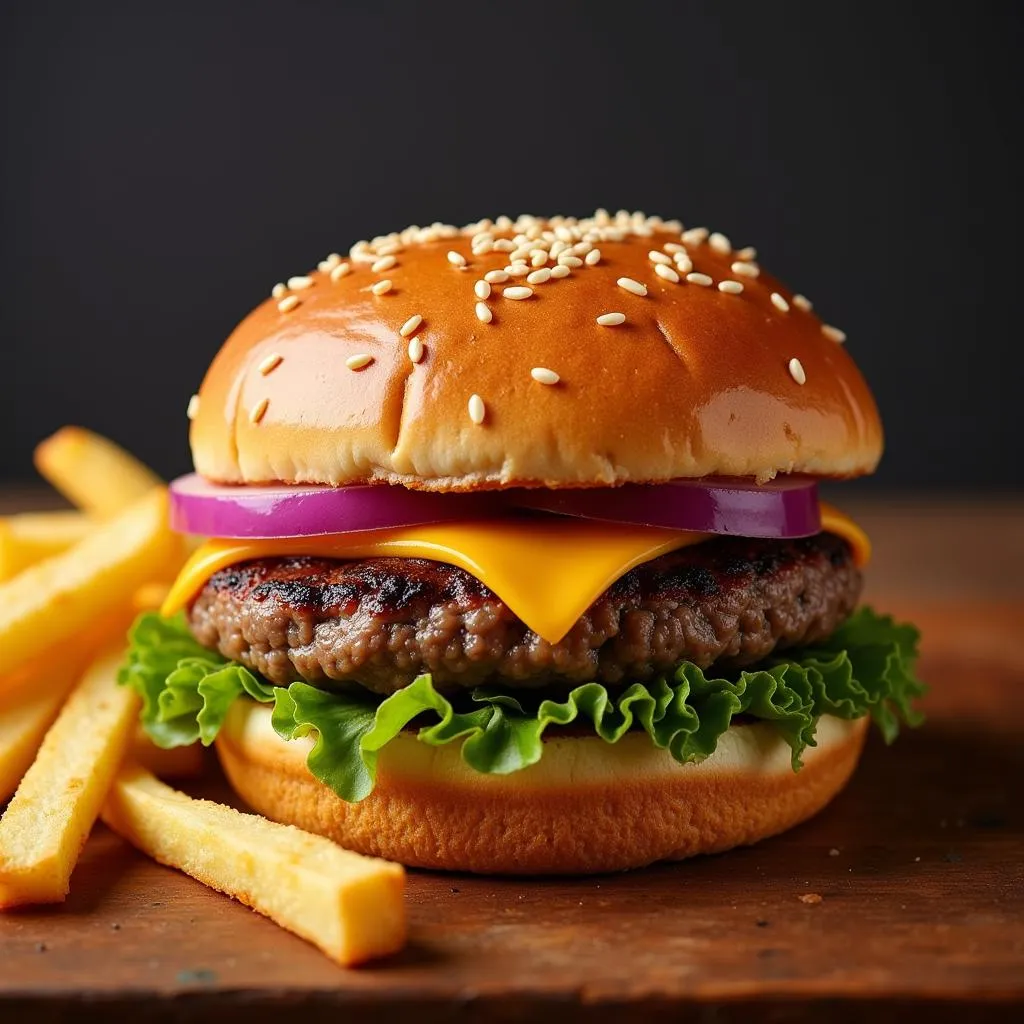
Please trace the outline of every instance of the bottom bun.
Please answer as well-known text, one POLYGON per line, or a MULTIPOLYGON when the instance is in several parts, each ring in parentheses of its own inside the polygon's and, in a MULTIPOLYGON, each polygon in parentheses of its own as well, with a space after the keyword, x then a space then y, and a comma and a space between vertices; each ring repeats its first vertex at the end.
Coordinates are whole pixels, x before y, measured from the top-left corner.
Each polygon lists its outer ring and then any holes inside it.
POLYGON ((564 736, 545 740, 543 760, 511 775, 481 775, 465 764, 455 743, 436 748, 418 741, 413 733, 402 733, 380 752, 375 790, 360 803, 347 803, 309 773, 304 760, 312 746, 311 738, 286 742, 274 733, 268 708, 243 699, 234 704, 217 741, 218 756, 233 786, 243 799, 264 816, 327 836, 346 848, 423 868, 502 874, 579 874, 622 870, 750 844, 791 827, 818 812, 847 782, 862 750, 868 719, 846 721, 824 715, 817 726, 817 746, 805 751, 803 770, 793 773, 789 748, 771 723, 737 724, 723 735, 714 754, 699 764, 680 765, 665 751, 655 748, 645 733, 629 733, 613 746, 596 737, 564 736))

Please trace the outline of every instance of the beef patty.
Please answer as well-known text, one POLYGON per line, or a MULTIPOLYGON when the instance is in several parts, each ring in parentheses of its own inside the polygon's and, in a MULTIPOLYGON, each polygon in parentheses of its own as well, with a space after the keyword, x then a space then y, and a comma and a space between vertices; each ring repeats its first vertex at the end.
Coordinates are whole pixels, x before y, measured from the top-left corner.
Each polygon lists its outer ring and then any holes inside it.
POLYGON ((721 537, 659 557, 628 572, 598 598, 557 645, 535 635, 490 589, 460 568, 421 559, 381 558, 345 561, 314 557, 264 558, 235 565, 212 575, 190 608, 190 626, 200 643, 284 686, 300 678, 326 690, 356 685, 387 695, 429 671, 438 690, 449 693, 491 682, 507 689, 549 687, 559 691, 592 679, 615 685, 647 680, 685 660, 724 671, 751 665, 777 651, 827 638, 856 607, 862 581, 847 542, 830 533, 803 539, 782 541, 721 537))

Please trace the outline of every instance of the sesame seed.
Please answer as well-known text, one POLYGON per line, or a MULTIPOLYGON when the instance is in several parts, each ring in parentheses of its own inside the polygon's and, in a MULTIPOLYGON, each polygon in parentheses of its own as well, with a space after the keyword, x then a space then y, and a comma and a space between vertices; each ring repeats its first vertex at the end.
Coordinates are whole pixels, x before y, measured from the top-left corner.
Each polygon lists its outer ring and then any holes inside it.
POLYGON ((397 258, 393 255, 387 255, 373 262, 370 268, 372 272, 377 273, 383 272, 392 268, 397 264, 397 258))
POLYGON ((667 265, 671 264, 671 257, 662 252, 654 250, 648 251, 648 256, 650 260, 659 265, 667 265))
POLYGON ((397 242, 390 242, 382 245, 378 245, 376 250, 378 255, 379 256, 383 257, 401 252, 402 248, 401 244, 397 242))
POLYGON ((509 239, 497 239, 493 245, 493 250, 501 252, 511 252, 516 249, 516 245, 509 239))
POLYGON ((283 360, 280 354, 274 353, 269 355, 260 362, 257 369, 261 375, 266 376, 279 366, 283 360))
POLYGON ((292 311, 300 304, 301 300, 297 295, 289 295, 278 302, 278 308, 280 312, 285 313, 292 311))
POLYGON ((447 257, 448 262, 452 265, 460 268, 466 266, 466 258, 458 252, 448 250, 447 257))
POLYGON ((756 263, 752 262, 737 261, 731 264, 731 269, 733 273, 743 276, 754 278, 759 277, 760 269, 756 263))
POLYGON ((693 270, 693 264, 689 257, 680 254, 676 258, 676 266, 677 272, 684 276, 693 270))
POLYGON ((486 415, 486 407, 481 397, 477 394, 472 394, 468 402, 468 413, 471 420, 474 424, 479 425, 483 423, 486 415))
POLYGON ((546 283, 550 278, 552 273, 551 269, 545 267, 534 271, 528 275, 526 279, 528 283, 532 285, 546 283))
POLYGON ((188 420, 194 420, 199 413, 200 403, 200 399, 198 394, 193 394, 190 398, 188 404, 186 413, 188 420))
POLYGON ((686 279, 689 283, 707 287, 711 286, 714 283, 711 277, 702 273, 692 272, 686 274, 686 279))
POLYGON ((795 294, 792 299, 792 304, 802 311, 808 312, 812 309, 812 305, 811 301, 801 294, 795 294))
POLYGON ((846 341, 847 337, 845 332, 831 325, 822 324, 822 332, 826 337, 835 342, 841 344, 846 341))
POLYGON ((806 375, 804 369, 800 360, 795 357, 789 360, 788 367, 789 373, 796 383, 803 385, 806 381, 806 375))
POLYGON ((412 363, 417 364, 423 359, 424 353, 424 346, 422 341, 417 335, 410 339, 407 350, 408 356, 412 363))
POLYGON ((280 299, 285 293, 287 289, 283 283, 278 283, 273 286, 271 294, 274 299, 280 299))
POLYGON ((312 286, 314 282, 312 278, 307 276, 295 276, 289 278, 287 283, 289 288, 295 290, 303 290, 312 286))
POLYGON ((679 283, 680 279, 679 274, 669 265, 660 263, 656 263, 654 269, 656 274, 660 277, 674 283, 679 283))
POLYGON ((324 272, 329 272, 341 262, 341 257, 339 253, 333 252, 328 255, 321 263, 318 267, 324 272))
POLYGON ((718 283, 718 290, 724 293, 731 294, 739 294, 743 292, 744 288, 743 284, 739 282, 730 280, 726 280, 718 283))
POLYGON ((330 274, 331 281, 336 283, 336 282, 346 275, 350 273, 351 269, 350 263, 343 262, 335 266, 330 274))
POLYGON ((678 243, 672 242, 668 242, 662 247, 666 252, 675 255, 683 253, 686 251, 684 246, 678 243))
POLYGON ((772 292, 770 298, 773 305, 782 312, 788 312, 790 307, 786 299, 780 294, 776 292, 772 292))
POLYGON ((484 276, 484 282, 491 284, 498 284, 506 282, 508 280, 509 276, 507 272, 503 270, 494 270, 487 272, 484 276))
POLYGON ((593 266, 600 262, 601 258, 601 250, 597 248, 592 248, 586 255, 584 259, 585 263, 589 266, 593 266))
POLYGON ((550 385, 555 385, 559 383, 560 379, 559 374, 552 370, 544 367, 535 367, 531 369, 531 378, 541 384, 550 385))
POLYGON ((756 259, 757 255, 757 251, 755 247, 751 246, 747 246, 737 252, 736 255, 739 260, 746 261, 752 261, 756 259))
POLYGON ((485 300, 490 296, 491 290, 491 284, 486 280, 478 280, 474 285, 474 292, 478 299, 485 300))
POLYGON ((375 360, 372 355, 365 353, 361 353, 350 356, 346 359, 345 363, 348 369, 355 371, 361 370, 371 364, 375 360))
POLYGON ((505 268, 506 273, 512 277, 524 277, 530 274, 530 267, 524 262, 515 262, 505 268))
POLYGON ((554 279, 561 279, 569 276, 571 272, 570 267, 563 264, 559 264, 551 269, 551 277, 554 279))
POLYGON ((380 296, 391 290, 392 286, 392 281, 389 279, 384 279, 374 284, 370 289, 374 295, 380 296))
POLYGON ((681 237, 681 241, 686 244, 700 245, 708 238, 708 229, 703 227, 697 227, 682 232, 681 237))
POLYGON ((491 310, 484 302, 480 301, 475 304, 475 313, 478 319, 484 323, 490 323, 493 315, 491 310))
POLYGON ((249 420, 251 424, 255 425, 260 423, 264 416, 269 405, 269 400, 263 397, 256 405, 251 408, 249 415, 249 420))
POLYGON ((597 324, 603 326, 614 326, 619 325, 625 322, 626 318, 624 314, 620 312, 610 312, 599 315, 596 319, 597 324))
POLYGON ((558 262, 560 265, 575 269, 583 266, 583 260, 578 257, 563 252, 558 258, 558 262))
POLYGON ((527 299, 533 295, 532 288, 521 286, 507 287, 502 292, 504 298, 515 300, 522 300, 527 299))
POLYGON ((725 254, 732 252, 731 242, 728 237, 719 232, 713 232, 708 238, 708 244, 714 251, 725 254))
POLYGON ((617 280, 618 285, 627 291, 639 296, 647 296, 647 290, 646 286, 628 277, 622 277, 617 280))
POLYGON ((419 328, 423 321, 423 317, 419 314, 413 314, 402 326, 399 331, 401 337, 407 337, 413 334, 419 328))

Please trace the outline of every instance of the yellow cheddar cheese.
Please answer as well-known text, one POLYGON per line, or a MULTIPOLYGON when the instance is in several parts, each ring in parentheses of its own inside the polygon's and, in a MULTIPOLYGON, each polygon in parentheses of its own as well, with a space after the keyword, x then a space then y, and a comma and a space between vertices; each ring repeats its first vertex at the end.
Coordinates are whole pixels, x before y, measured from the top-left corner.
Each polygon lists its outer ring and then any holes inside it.
MULTIPOLYGON (((161 611, 167 616, 183 608, 214 573, 230 565, 257 558, 300 555, 347 559, 385 556, 416 557, 453 564, 467 571, 491 589, 528 627, 550 643, 558 643, 599 595, 632 568, 661 555, 712 538, 711 534, 553 516, 540 519, 506 518, 401 527, 384 530, 310 537, 257 540, 210 540, 193 553, 169 593, 161 611)), ((821 503, 822 529, 847 539, 859 564, 865 564, 871 551, 868 538, 858 526, 836 509, 821 503)))

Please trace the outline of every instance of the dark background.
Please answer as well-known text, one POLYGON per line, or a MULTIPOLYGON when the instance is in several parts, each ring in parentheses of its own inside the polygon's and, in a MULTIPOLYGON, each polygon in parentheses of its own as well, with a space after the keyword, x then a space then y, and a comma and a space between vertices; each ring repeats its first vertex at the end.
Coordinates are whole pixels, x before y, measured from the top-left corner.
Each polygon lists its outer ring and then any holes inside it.
POLYGON ((1020 22, 1014 4, 678 3, 322 3, 277 1, 226 5, 32 3, 0 5, 0 356, 0 478, 29 478, 33 443, 63 423, 78 422, 110 434, 169 476, 189 468, 184 407, 223 337, 275 282, 364 237, 436 219, 459 223, 504 212, 574 213, 625 206, 725 231, 737 245, 755 244, 769 269, 812 298, 823 318, 842 327, 882 406, 889 446, 874 487, 1013 490, 1024 486, 1019 424, 1024 359, 1017 304, 1024 250, 1018 168, 1011 159, 1012 140, 1020 133, 1020 22))

